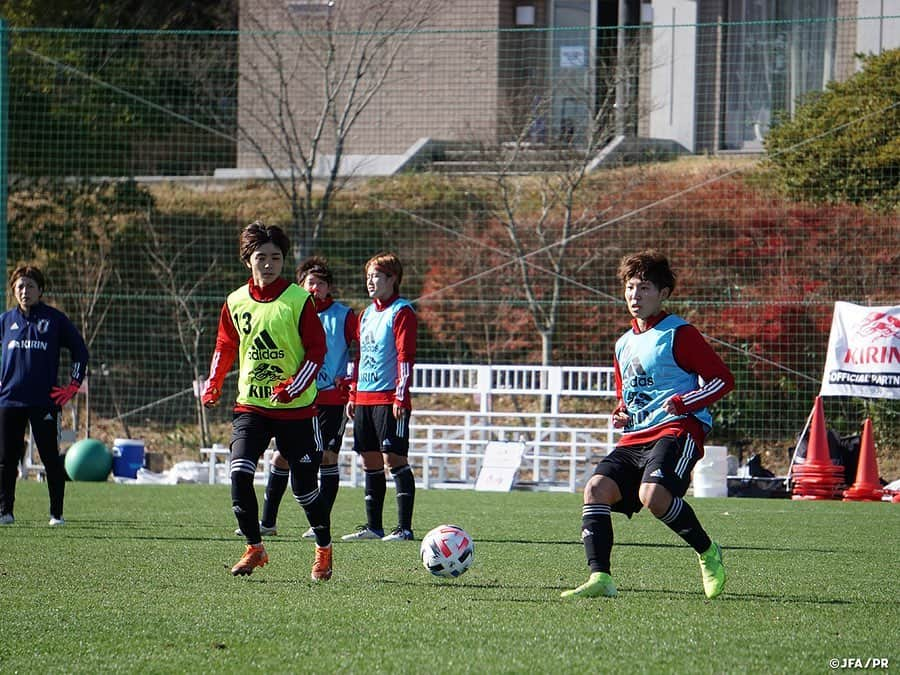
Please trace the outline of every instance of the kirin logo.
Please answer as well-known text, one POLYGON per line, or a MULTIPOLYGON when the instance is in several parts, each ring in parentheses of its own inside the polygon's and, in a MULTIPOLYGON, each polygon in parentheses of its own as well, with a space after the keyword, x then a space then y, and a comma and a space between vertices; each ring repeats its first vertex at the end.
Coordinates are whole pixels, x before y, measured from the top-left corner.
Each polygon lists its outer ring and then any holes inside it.
POLYGON ((857 328, 857 334, 864 337, 894 338, 900 340, 900 319, 884 312, 874 311, 866 315, 857 328))

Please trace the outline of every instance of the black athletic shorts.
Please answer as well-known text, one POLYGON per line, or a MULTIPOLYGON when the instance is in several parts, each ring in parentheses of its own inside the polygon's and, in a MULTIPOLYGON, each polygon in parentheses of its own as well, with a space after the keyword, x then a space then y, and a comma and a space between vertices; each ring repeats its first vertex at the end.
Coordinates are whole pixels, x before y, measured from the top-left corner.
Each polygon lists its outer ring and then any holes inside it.
POLYGON ((339 452, 342 444, 345 427, 347 422, 346 409, 344 405, 318 405, 319 412, 318 415, 319 425, 325 450, 332 452, 339 452))
POLYGON ((273 437, 279 452, 291 465, 296 460, 315 464, 316 471, 321 460, 322 441, 317 417, 294 420, 281 420, 269 418, 255 413, 243 412, 234 414, 232 424, 232 436, 231 440, 232 462, 239 458, 249 460, 254 466, 259 460, 273 437))
POLYGON ((674 497, 683 497, 690 484, 692 470, 702 451, 689 433, 678 436, 666 436, 654 442, 632 446, 618 446, 595 467, 594 474, 606 476, 614 480, 619 488, 622 498, 611 510, 630 516, 643 508, 638 495, 641 483, 655 483, 663 485, 674 497))
POLYGON ((404 457, 408 456, 409 440, 409 411, 405 410, 399 421, 393 416, 393 404, 356 406, 355 410, 353 430, 354 430, 354 451, 358 453, 379 450, 384 453, 393 453, 404 457))

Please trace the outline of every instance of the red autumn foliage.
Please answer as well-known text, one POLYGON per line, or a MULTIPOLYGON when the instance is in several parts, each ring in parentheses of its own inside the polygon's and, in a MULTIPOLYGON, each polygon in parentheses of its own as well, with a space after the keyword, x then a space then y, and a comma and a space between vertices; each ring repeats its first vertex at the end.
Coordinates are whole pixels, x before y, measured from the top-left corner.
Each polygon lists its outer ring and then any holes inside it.
MULTIPOLYGON (((661 170, 626 184, 597 177, 586 188, 591 197, 584 208, 597 214, 571 247, 554 344, 554 363, 609 364, 613 341, 629 324, 615 270, 622 255, 645 248, 657 248, 669 256, 679 280, 669 307, 733 349, 720 350, 726 359, 746 348, 759 358, 755 368, 772 379, 789 370, 819 376, 834 302, 840 299, 867 304, 889 304, 897 300, 896 270, 900 265, 896 216, 874 214, 858 207, 797 204, 759 190, 738 174, 713 181, 714 176, 694 171, 679 173, 661 170)), ((461 224, 461 238, 441 234, 431 249, 420 312, 429 329, 463 361, 540 362, 540 339, 524 299, 521 276, 509 261, 514 249, 500 224, 488 219, 461 224)), ((540 253, 528 259, 545 270, 530 270, 535 275, 548 274, 540 253)), ((524 238, 526 254, 540 248, 539 240, 524 238)), ((545 288, 536 284, 537 296, 545 288)))

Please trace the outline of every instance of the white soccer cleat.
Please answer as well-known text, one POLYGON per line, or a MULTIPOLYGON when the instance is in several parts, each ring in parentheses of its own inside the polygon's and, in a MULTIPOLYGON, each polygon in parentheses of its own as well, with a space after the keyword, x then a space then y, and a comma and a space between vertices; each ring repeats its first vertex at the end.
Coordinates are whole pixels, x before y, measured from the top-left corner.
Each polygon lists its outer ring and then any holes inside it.
POLYGON ((384 532, 371 529, 366 525, 360 525, 355 532, 342 536, 340 540, 344 541, 379 540, 381 540, 384 536, 384 532))
POLYGON ((407 530, 397 527, 387 535, 382 537, 382 541, 410 541, 414 539, 413 531, 407 530))
MULTIPOLYGON (((260 534, 264 536, 272 536, 277 535, 277 526, 265 526, 260 522, 260 534)), ((238 536, 244 536, 244 534, 240 527, 234 530, 234 534, 238 536)))

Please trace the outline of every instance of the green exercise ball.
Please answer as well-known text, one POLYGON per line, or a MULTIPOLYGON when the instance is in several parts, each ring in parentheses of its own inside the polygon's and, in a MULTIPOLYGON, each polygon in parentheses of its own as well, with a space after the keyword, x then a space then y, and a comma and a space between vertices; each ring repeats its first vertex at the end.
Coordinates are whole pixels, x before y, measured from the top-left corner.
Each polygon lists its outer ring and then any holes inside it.
POLYGON ((74 443, 66 452, 64 461, 66 472, 73 481, 105 481, 110 473, 113 461, 111 453, 101 441, 95 439, 87 438, 74 443))

